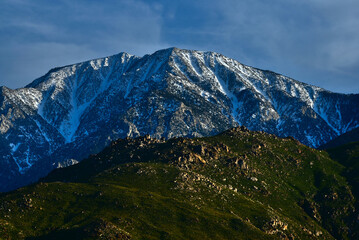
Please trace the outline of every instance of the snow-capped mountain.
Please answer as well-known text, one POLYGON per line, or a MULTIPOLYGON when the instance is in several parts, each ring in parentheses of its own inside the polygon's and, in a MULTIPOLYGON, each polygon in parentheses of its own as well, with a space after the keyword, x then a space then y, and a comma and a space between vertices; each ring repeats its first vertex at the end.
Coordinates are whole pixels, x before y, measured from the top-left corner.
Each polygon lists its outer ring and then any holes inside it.
POLYGON ((61 163, 71 160, 80 160, 92 153, 98 152, 114 139, 149 134, 154 137, 205 136, 212 135, 238 125, 244 125, 253 130, 260 130, 282 136, 293 136, 305 144, 316 147, 339 135, 359 126, 359 94, 348 95, 329 92, 321 88, 302 83, 270 71, 266 71, 247 66, 217 53, 194 51, 170 48, 147 55, 141 58, 125 53, 50 70, 47 74, 23 88, 14 90, 4 87, 0 87, 0 192, 23 185, 44 175, 61 163))

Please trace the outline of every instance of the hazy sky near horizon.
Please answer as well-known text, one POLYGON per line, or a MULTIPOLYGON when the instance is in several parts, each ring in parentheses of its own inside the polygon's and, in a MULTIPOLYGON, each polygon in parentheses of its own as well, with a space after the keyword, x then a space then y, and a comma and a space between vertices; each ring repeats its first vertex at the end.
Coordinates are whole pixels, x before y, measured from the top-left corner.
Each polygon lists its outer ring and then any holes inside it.
POLYGON ((359 1, 355 0, 294 0, 220 0, 181 0, 175 1, 155 0, 151 1, 139 0, 59 0, 55 1, 41 0, 0 0, 0 86, 4 85, 13 88, 23 87, 52 68, 115 54, 121 52, 126 52, 140 56, 151 53, 157 50, 174 46, 180 48, 218 52, 245 64, 263 69, 271 70, 310 84, 316 85, 335 92, 352 93, 359 93, 359 1))

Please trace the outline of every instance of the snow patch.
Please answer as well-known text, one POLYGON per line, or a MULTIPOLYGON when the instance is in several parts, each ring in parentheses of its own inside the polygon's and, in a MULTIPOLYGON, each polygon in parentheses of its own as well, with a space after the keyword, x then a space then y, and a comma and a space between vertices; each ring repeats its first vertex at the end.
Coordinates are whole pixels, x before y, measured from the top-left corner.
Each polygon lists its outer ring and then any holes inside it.
POLYGON ((240 120, 238 116, 240 111, 240 105, 238 100, 236 96, 230 91, 229 90, 227 84, 221 78, 218 74, 218 67, 216 64, 215 68, 214 75, 217 82, 219 86, 219 90, 225 95, 229 98, 232 104, 232 116, 239 125, 242 125, 240 120))
POLYGON ((51 141, 51 140, 44 131, 43 132, 42 126, 39 121, 35 120, 34 121, 39 129, 42 135, 49 144, 51 141))
POLYGON ((16 144, 10 143, 9 145, 11 149, 12 152, 16 152, 18 148, 21 144, 22 143, 18 143, 16 144))

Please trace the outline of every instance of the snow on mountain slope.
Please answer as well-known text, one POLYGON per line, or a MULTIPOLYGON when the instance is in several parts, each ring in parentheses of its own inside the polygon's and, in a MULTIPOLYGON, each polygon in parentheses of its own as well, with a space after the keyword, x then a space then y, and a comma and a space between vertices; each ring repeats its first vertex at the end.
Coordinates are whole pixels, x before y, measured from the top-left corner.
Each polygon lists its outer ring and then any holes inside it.
POLYGON ((155 137, 198 136, 212 135, 233 126, 244 125, 253 130, 261 130, 281 136, 293 136, 305 144, 316 147, 339 135, 359 126, 359 94, 348 95, 333 93, 317 87, 296 81, 281 75, 247 66, 217 53, 194 51, 170 48, 147 55, 141 58, 125 53, 50 70, 47 74, 21 89, 12 90, 5 87, 0 88, 0 153, 2 157, 0 161, 0 182, 7 182, 0 190, 4 191, 27 183, 47 173, 61 162, 71 159, 80 160, 92 153, 98 152, 112 140, 121 137, 149 134, 155 137))

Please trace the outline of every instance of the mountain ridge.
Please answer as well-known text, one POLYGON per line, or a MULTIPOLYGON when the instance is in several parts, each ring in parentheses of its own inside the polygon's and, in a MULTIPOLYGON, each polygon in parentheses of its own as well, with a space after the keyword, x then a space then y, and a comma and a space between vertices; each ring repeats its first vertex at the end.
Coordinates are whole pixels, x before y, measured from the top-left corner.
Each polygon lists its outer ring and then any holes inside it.
POLYGON ((353 142, 358 142, 359 140, 359 128, 355 128, 333 139, 320 147, 320 149, 326 149, 338 147, 342 145, 347 144, 353 142))

